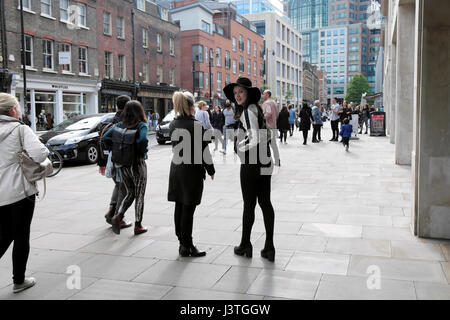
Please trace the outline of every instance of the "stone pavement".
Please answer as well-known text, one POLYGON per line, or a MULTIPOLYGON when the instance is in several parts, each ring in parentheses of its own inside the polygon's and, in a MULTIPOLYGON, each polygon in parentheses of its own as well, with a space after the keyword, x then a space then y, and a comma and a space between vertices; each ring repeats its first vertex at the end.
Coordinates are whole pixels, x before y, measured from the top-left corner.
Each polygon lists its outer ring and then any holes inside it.
MULTIPOLYGON (((178 245, 173 226, 173 203, 166 202, 171 146, 157 146, 153 135, 149 155, 144 224, 150 227, 148 233, 135 237, 132 228, 126 229, 117 237, 104 221, 113 182, 97 174, 97 166, 74 166, 65 168, 55 177, 48 180, 47 197, 37 205, 31 231, 31 249, 27 274, 37 277, 37 286, 18 294, 12 294, 11 277, 11 248, 0 261, 0 299, 450 299, 450 241, 420 239, 412 235, 409 227, 411 218, 411 168, 394 165, 394 147, 387 138, 362 135, 360 140, 350 142, 350 152, 346 153, 340 143, 329 142, 331 131, 327 122, 321 144, 301 145, 301 134, 297 130, 287 145, 280 145, 282 167, 275 172, 272 181, 272 201, 276 212, 275 231, 276 261, 272 264, 258 255, 265 238, 261 211, 258 207, 252 238, 254 254, 252 259, 233 255, 233 246, 240 243, 242 204, 239 180, 239 163, 230 150, 226 157, 217 152, 214 157, 217 172, 214 181, 206 179, 202 203, 196 210, 193 235, 195 244, 208 254, 202 258, 182 258, 178 256, 178 245), (81 271, 81 289, 69 289, 72 278, 65 272, 74 266, 81 271), (381 288, 369 290, 367 283, 378 283, 370 280, 379 273, 381 288)), ((127 220, 134 221, 134 207, 126 214, 127 220)))

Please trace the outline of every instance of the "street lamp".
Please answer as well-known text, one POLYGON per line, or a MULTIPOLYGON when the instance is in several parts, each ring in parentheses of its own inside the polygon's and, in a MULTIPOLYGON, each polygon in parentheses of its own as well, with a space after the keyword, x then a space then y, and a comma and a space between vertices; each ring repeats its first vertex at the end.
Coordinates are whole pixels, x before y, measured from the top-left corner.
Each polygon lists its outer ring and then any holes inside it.
POLYGON ((209 56, 210 54, 209 61, 209 96, 210 102, 212 105, 212 78, 211 69, 212 65, 213 57, 211 53, 212 50, 211 49, 209 56))

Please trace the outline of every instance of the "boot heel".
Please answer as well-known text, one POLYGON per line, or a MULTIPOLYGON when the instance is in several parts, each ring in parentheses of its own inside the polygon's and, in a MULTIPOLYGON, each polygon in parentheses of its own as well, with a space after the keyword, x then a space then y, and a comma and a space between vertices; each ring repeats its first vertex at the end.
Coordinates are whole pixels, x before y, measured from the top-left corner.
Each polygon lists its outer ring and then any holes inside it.
POLYGON ((249 258, 252 258, 252 245, 251 245, 244 247, 238 246, 234 247, 234 253, 237 255, 241 256, 245 256, 249 258))
POLYGON ((274 262, 275 258, 275 249, 264 250, 264 248, 261 252, 261 257, 262 257, 272 262, 274 262))

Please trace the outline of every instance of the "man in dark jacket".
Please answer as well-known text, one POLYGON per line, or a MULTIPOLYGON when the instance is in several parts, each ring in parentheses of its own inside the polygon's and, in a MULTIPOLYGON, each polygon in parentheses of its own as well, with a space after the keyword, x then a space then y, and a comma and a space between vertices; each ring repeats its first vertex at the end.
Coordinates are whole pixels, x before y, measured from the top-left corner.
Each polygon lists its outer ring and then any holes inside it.
MULTIPOLYGON (((105 175, 106 168, 109 152, 105 147, 102 138, 104 133, 116 123, 120 122, 120 117, 122 113, 126 103, 132 99, 126 95, 122 95, 117 98, 116 107, 117 112, 111 121, 106 122, 102 123, 101 129, 99 133, 100 135, 98 145, 99 155, 97 165, 98 163, 100 174, 105 175)), ((121 183, 114 180, 115 186, 111 197, 110 206, 108 211, 105 216, 106 222, 111 224, 111 218, 115 215, 116 211, 117 205, 119 198, 123 198, 125 190, 122 189, 121 183)), ((121 228, 126 228, 131 226, 133 224, 122 220, 121 224, 121 228)))
POLYGON ((305 103, 303 107, 300 111, 299 118, 300 116, 300 127, 299 129, 303 132, 303 136, 304 140, 303 145, 306 145, 307 143, 308 132, 311 128, 311 122, 313 122, 312 111, 310 107, 306 104, 305 103))

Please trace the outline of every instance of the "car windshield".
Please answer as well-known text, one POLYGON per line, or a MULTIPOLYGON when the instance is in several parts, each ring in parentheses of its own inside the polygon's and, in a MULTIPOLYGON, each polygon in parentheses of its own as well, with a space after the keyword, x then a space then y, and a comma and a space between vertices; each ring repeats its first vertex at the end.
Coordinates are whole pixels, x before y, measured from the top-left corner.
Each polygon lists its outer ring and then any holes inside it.
POLYGON ((82 130, 90 129, 103 117, 101 116, 95 116, 93 117, 88 117, 80 119, 78 118, 67 119, 58 125, 53 128, 52 131, 60 131, 65 130, 69 131, 82 130))
POLYGON ((175 114, 174 110, 171 110, 163 119, 162 121, 165 122, 170 122, 174 119, 175 115, 175 114))

